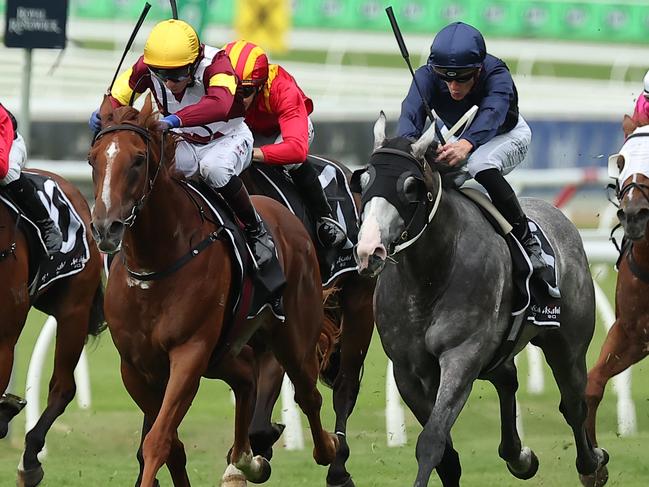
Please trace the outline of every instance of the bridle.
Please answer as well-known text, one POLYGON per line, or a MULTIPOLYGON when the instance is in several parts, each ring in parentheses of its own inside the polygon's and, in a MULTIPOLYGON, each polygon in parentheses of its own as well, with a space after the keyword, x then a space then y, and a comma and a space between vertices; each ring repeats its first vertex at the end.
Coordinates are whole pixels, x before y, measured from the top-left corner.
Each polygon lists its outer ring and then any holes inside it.
POLYGON ((160 145, 160 155, 158 164, 152 179, 149 178, 151 133, 146 129, 133 123, 125 122, 120 124, 110 126, 103 129, 96 134, 93 140, 93 147, 102 136, 112 132, 123 131, 129 131, 134 132, 140 136, 146 143, 146 158, 145 162, 146 166, 144 184, 142 195, 133 206, 129 215, 123 222, 128 228, 133 226, 139 213, 142 209, 148 197, 152 191, 158 175, 163 164, 164 156, 164 147, 166 132, 163 130, 160 145))
POLYGON ((417 159, 410 153, 404 150, 382 147, 375 150, 370 157, 369 163, 370 167, 372 163, 372 157, 377 154, 389 154, 398 156, 416 165, 418 171, 422 173, 422 179, 427 190, 425 199, 413 201, 417 206, 412 216, 402 232, 398 239, 390 243, 388 251, 388 257, 392 257, 413 244, 418 240, 425 231, 428 225, 433 219, 439 207, 442 193, 441 175, 437 171, 433 171, 437 176, 438 189, 435 196, 432 195, 435 191, 434 187, 427 181, 425 176, 427 167, 431 170, 428 164, 424 159, 423 163, 417 159), (422 228, 414 237, 410 238, 410 230, 413 225, 422 211, 428 214, 428 215, 422 228))

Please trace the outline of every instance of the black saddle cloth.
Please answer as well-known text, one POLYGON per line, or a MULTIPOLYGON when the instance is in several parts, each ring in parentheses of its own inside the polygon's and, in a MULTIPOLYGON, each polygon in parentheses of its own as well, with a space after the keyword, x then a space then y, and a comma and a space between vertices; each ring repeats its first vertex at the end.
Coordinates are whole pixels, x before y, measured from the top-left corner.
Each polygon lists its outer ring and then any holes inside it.
POLYGON ((315 235, 315 223, 308 211, 291 179, 287 170, 282 166, 277 166, 253 163, 247 171, 248 177, 253 180, 248 189, 252 193, 264 195, 272 198, 284 205, 302 221, 312 238, 317 250, 323 286, 328 286, 341 274, 357 270, 357 266, 353 257, 353 247, 358 241, 358 217, 352 194, 348 184, 346 175, 342 167, 333 161, 314 155, 308 155, 308 162, 315 168, 319 175, 319 180, 337 221, 342 225, 347 234, 348 240, 341 248, 333 249, 322 248, 315 235))
POLYGON ((237 311, 244 301, 249 301, 249 310, 242 310, 248 318, 255 318, 264 308, 269 308, 276 317, 283 321, 285 318, 279 298, 285 283, 285 279, 276 252, 273 258, 263 269, 255 271, 253 259, 242 229, 237 223, 234 214, 223 198, 202 182, 188 181, 180 183, 185 185, 210 208, 213 216, 224 229, 221 233, 230 245, 233 256, 233 268, 238 286, 232 286, 237 293, 233 315, 237 315, 237 311), (249 276, 252 280, 252 296, 250 300, 244 299, 245 280, 249 276))
MULTIPOLYGON (((65 194, 54 180, 44 175, 24 171, 23 174, 30 179, 37 189, 39 195, 51 218, 58 226, 62 234, 63 242, 61 250, 55 254, 48 257, 45 245, 38 228, 30 215, 25 215, 20 208, 20 202, 13 201, 6 192, 0 192, 0 200, 16 216, 16 224, 24 233, 28 242, 29 260, 29 292, 32 299, 42 290, 57 280, 81 272, 84 268, 90 256, 86 233, 86 228, 83 220, 65 194)), ((5 229, 2 231, 12 231, 12 229, 5 229)))

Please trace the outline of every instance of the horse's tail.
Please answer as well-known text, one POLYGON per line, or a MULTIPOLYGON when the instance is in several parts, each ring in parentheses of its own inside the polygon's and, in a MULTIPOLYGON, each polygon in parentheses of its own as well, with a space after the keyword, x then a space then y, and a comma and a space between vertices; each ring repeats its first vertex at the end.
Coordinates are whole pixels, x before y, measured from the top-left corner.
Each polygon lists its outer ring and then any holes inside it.
POLYGON ((338 345, 341 332, 341 321, 340 308, 338 302, 337 288, 333 288, 323 291, 323 301, 325 305, 325 309, 323 325, 320 335, 317 348, 320 367, 320 371, 319 375, 321 382, 330 388, 333 388, 333 382, 338 374, 339 366, 339 349, 338 345))
POLYGON ((107 327, 107 326, 104 314, 104 296, 103 283, 100 282, 95 292, 90 310, 89 324, 88 329, 88 336, 98 337, 107 327))

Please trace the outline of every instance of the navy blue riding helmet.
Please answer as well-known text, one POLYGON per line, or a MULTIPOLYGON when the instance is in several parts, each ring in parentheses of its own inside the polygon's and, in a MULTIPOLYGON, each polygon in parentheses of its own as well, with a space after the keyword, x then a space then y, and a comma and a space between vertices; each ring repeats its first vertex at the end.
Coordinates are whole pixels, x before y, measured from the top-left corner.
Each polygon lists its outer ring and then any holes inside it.
POLYGON ((486 48, 485 41, 481 33, 473 26, 460 22, 454 22, 445 27, 437 33, 433 41, 428 63, 445 81, 464 80, 472 76, 483 63, 486 56, 486 48))

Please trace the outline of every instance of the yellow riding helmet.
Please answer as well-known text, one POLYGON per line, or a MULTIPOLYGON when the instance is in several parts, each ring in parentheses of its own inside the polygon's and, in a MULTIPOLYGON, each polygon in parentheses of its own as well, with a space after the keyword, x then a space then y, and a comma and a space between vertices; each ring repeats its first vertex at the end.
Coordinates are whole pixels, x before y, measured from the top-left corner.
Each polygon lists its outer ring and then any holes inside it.
POLYGON ((165 68, 176 68, 192 64, 197 59, 200 49, 200 44, 197 33, 190 25, 183 21, 174 19, 170 19, 161 22, 155 25, 148 37, 144 49, 144 63, 152 67, 165 68))

